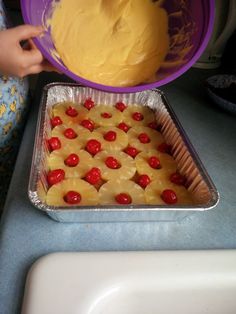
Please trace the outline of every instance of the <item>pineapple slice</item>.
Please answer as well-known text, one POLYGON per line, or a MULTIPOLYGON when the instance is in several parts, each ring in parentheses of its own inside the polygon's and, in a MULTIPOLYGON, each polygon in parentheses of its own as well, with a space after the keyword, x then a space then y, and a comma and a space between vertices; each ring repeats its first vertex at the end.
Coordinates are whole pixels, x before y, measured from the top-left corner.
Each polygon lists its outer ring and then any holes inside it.
POLYGON ((128 144, 128 138, 127 134, 123 131, 116 127, 100 127, 95 131, 100 132, 103 138, 102 148, 105 150, 123 150, 128 144))
POLYGON ((98 126, 117 126, 122 120, 123 116, 121 112, 114 107, 113 106, 105 105, 97 105, 97 106, 91 109, 88 114, 88 119, 90 119, 98 126))
POLYGON ((163 178, 156 180, 153 181, 146 187, 145 192, 145 196, 147 204, 156 205, 167 205, 163 200, 161 196, 162 192, 167 189, 173 190, 176 194, 177 198, 177 201, 175 205, 189 205, 193 204, 193 200, 190 193, 184 186, 180 186, 172 183, 167 177, 163 177, 163 178))
POLYGON ((156 120, 154 112, 150 108, 146 106, 136 105, 131 105, 125 109, 123 113, 123 123, 124 121, 127 125, 132 126, 138 127, 139 126, 146 126, 150 123, 156 120))
POLYGON ((46 199, 46 203, 51 206, 76 206, 66 202, 64 199, 65 195, 70 191, 74 191, 80 194, 81 198, 81 200, 77 206, 96 205, 98 204, 98 193, 96 189, 91 185, 85 181, 77 178, 69 178, 71 179, 66 179, 57 184, 54 185, 50 187, 47 193, 46 199))
POLYGON ((131 128, 128 132, 129 145, 135 148, 139 151, 146 151, 151 149, 155 149, 160 144, 164 141, 163 137, 160 132, 159 132, 148 127, 140 126, 139 127, 131 128))
POLYGON ((94 159, 95 163, 95 167, 98 167, 101 171, 101 175, 103 180, 107 181, 110 180, 114 180, 118 178, 121 179, 125 180, 129 179, 133 177, 136 171, 135 161, 129 156, 126 153, 118 151, 102 151, 95 155, 94 159), (116 168, 115 161, 119 162, 116 168), (109 165, 109 161, 110 159, 111 163, 109 165))
POLYGON ((89 140, 94 139, 100 142, 103 150, 103 144, 104 140, 101 134, 95 130, 95 131, 90 132, 90 130, 88 133, 84 133, 86 134, 82 137, 81 135, 80 139, 80 142, 82 146, 82 148, 84 148, 89 140))
POLYGON ((53 106, 53 116, 59 116, 63 122, 64 124, 68 124, 69 125, 72 123, 79 123, 86 118, 88 114, 88 110, 81 105, 71 102, 61 102, 63 103, 58 103, 53 106))
POLYGON ((160 179, 167 177, 171 174, 175 172, 177 168, 177 164, 173 157, 167 154, 158 152, 158 151, 153 149, 153 150, 141 152, 135 157, 135 161, 138 174, 140 175, 144 174, 148 175, 151 179, 151 180, 160 179), (149 163, 150 157, 156 157, 160 162, 160 168, 155 168, 151 167, 149 163))
MULTIPOLYGON (((126 194, 131 198, 131 202, 128 204, 145 204, 145 198, 143 189, 137 184, 132 181, 128 180, 111 180, 106 183, 102 185, 99 191, 99 196, 100 204, 103 205, 112 205, 117 204, 115 205, 121 204, 116 201, 116 197, 120 194, 122 193, 126 194)), ((129 203, 123 203, 125 205, 129 203)))
POLYGON ((76 177, 80 178, 84 177, 86 173, 90 170, 91 167, 93 167, 93 159, 89 153, 84 150, 80 150, 78 147, 72 148, 74 147, 65 147, 61 149, 53 151, 50 155, 48 161, 48 163, 50 170, 59 169, 64 169, 66 178, 76 177), (71 154, 77 154, 75 155, 79 157, 77 162, 72 159, 71 163, 69 157, 70 159, 71 154))
POLYGON ((80 148, 84 147, 87 141, 91 136, 91 132, 87 129, 81 126, 76 124, 66 125, 62 124, 55 127, 52 131, 52 137, 58 137, 60 140, 63 148, 64 147, 80 148), (65 131, 69 129, 72 129, 75 133, 75 137, 73 138, 69 138, 65 136, 65 131))

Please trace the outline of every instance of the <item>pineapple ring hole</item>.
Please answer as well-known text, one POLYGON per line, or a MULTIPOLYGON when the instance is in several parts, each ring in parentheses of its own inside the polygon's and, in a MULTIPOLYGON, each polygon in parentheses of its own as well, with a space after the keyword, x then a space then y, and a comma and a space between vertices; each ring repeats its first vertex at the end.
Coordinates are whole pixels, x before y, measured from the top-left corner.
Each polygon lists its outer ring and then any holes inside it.
POLYGON ((111 169, 117 169, 121 168, 121 164, 117 159, 112 156, 108 156, 105 161, 106 166, 111 169))
POLYGON ((75 205, 80 203, 82 198, 80 193, 70 190, 72 191, 68 191, 63 197, 64 201, 69 204, 74 205, 75 205))
POLYGON ((71 154, 67 156, 64 160, 65 167, 66 166, 71 167, 75 167, 80 163, 80 159, 78 155, 73 153, 71 153, 71 154))
POLYGON ((127 204, 131 204, 132 202, 132 198, 129 194, 125 193, 120 193, 115 196, 115 200, 118 204, 122 204, 126 205, 127 204))
POLYGON ((108 119, 112 117, 112 114, 107 112, 102 112, 101 115, 102 118, 108 119))
POLYGON ((143 144, 150 143, 151 141, 150 136, 149 138, 148 134, 144 133, 140 133, 138 136, 138 138, 141 144, 142 143, 143 144))
POLYGON ((144 120, 144 115, 140 112, 134 112, 132 115, 132 119, 136 121, 140 121, 144 120))
POLYGON ((151 168, 156 169, 161 169, 162 167, 160 160, 155 156, 151 156, 147 158, 146 161, 151 168))
POLYGON ((78 116, 78 112, 75 107, 71 106, 70 106, 65 110, 65 114, 71 117, 75 117, 78 116))

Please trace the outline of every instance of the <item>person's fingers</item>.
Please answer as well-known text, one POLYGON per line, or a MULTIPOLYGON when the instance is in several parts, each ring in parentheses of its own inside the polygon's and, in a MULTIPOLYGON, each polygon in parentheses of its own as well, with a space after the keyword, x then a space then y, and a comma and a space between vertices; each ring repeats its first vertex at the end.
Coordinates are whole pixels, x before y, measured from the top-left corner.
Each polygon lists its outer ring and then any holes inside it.
POLYGON ((37 49, 32 49, 28 50, 23 50, 23 56, 22 54, 25 63, 24 63, 26 67, 29 67, 34 65, 41 64, 43 62, 44 58, 40 51, 37 49))
POLYGON ((26 50, 36 49, 36 47, 32 39, 28 39, 30 40, 25 41, 22 47, 25 51, 26 50))
POLYGON ((20 74, 20 77, 24 77, 31 74, 37 74, 43 71, 50 72, 56 72, 60 74, 63 74, 60 72, 47 61, 46 61, 39 64, 35 64, 30 66, 30 67, 25 68, 22 74, 20 74))
POLYGON ((43 65, 41 64, 36 64, 38 65, 33 65, 26 70, 25 76, 28 75, 33 74, 37 74, 43 71, 44 71, 43 65))
POLYGON ((33 65, 26 70, 26 74, 25 75, 35 74, 39 73, 43 71, 50 72, 54 72, 52 71, 56 72, 61 73, 56 70, 58 69, 56 69, 48 63, 49 62, 45 63, 43 61, 43 63, 35 65, 33 65))
POLYGON ((50 72, 54 71, 60 73, 60 72, 45 59, 32 40, 33 39, 29 39, 27 42, 27 46, 23 50, 23 57, 25 61, 27 64, 23 63, 25 64, 26 71, 28 72, 28 69, 26 68, 29 68, 29 71, 33 71, 34 73, 38 73, 38 71, 45 71, 50 72), (41 65, 38 67, 36 66, 41 65))
POLYGON ((56 69, 50 65, 42 65, 43 71, 50 72, 56 71, 56 69))
POLYGON ((28 44, 31 49, 38 49, 36 45, 35 44, 32 39, 29 39, 28 42, 30 44, 28 44))
POLYGON ((47 61, 49 60, 44 59, 42 63, 43 69, 44 71, 49 72, 53 72, 53 71, 58 73, 61 74, 61 72, 55 68, 52 64, 47 61))
POLYGON ((44 71, 48 72, 57 71, 47 60, 42 60, 44 61, 39 64, 36 64, 32 65, 26 69, 26 71, 25 75, 34 74, 40 73, 40 72, 44 71))
POLYGON ((44 30, 42 26, 25 25, 22 25, 15 27, 11 29, 11 31, 15 36, 15 37, 19 42, 25 40, 29 39, 33 37, 36 37, 40 35, 44 32, 44 30))

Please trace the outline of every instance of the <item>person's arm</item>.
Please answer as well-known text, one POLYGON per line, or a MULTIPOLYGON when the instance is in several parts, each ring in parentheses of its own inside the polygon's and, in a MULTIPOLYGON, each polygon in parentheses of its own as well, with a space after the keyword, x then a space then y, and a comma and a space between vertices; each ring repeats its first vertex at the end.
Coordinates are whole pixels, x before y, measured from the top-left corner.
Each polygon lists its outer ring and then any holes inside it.
POLYGON ((0 31, 0 73, 3 75, 23 77, 30 74, 34 74, 38 73, 42 71, 52 71, 53 67, 46 61, 41 53, 34 44, 31 38, 39 36, 43 33, 42 27, 38 27, 30 25, 22 25, 16 27, 5 30, 0 31), (21 43, 26 41, 26 45, 22 46, 21 43))

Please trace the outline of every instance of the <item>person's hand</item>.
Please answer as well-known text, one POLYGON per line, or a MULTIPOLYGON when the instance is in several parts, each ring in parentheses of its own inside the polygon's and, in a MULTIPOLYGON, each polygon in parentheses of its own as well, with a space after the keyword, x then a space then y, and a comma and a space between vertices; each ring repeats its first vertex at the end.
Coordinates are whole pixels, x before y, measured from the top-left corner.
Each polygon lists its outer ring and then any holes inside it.
POLYGON ((31 38, 39 36, 43 34, 43 28, 39 26, 26 25, 22 25, 6 30, 0 31, 0 73, 3 75, 23 77, 30 74, 34 74, 38 73, 42 71, 51 71, 55 70, 43 56, 34 44, 31 38), (21 42, 25 42, 24 46, 21 42))

